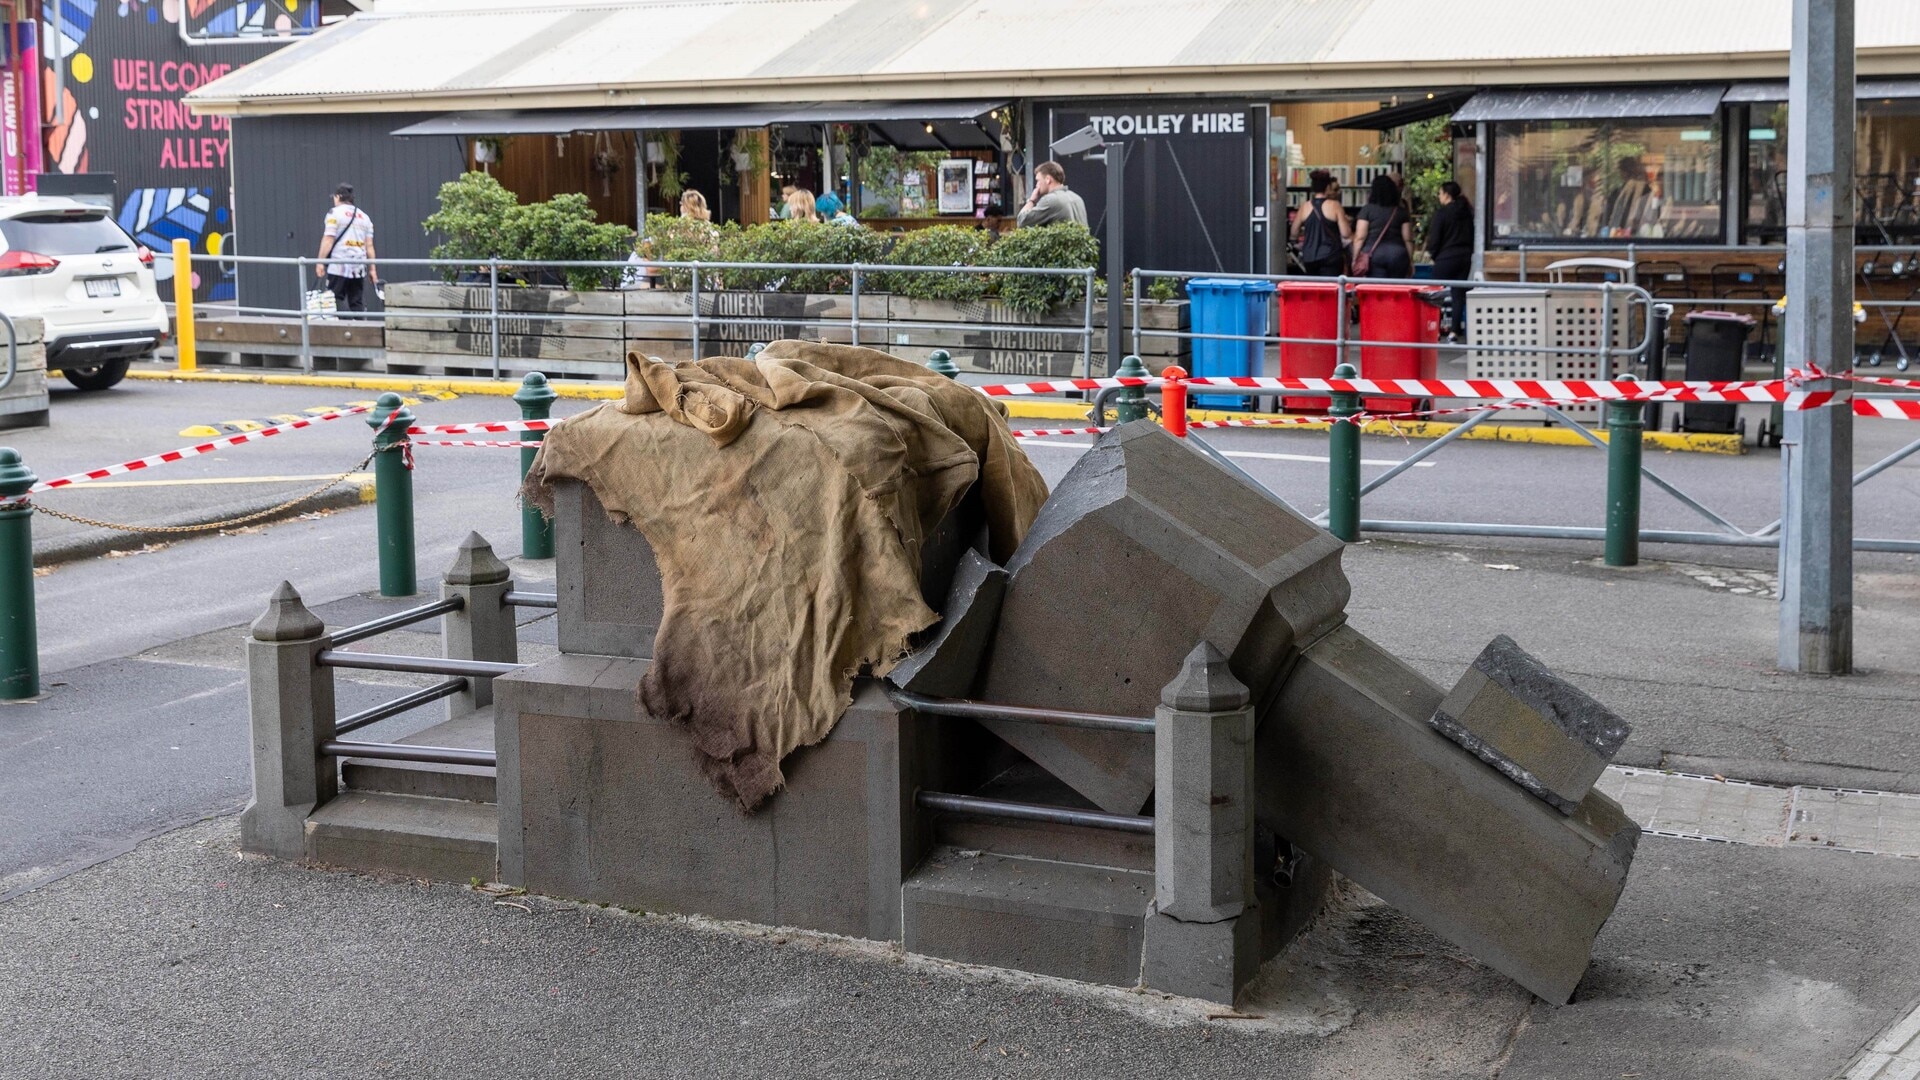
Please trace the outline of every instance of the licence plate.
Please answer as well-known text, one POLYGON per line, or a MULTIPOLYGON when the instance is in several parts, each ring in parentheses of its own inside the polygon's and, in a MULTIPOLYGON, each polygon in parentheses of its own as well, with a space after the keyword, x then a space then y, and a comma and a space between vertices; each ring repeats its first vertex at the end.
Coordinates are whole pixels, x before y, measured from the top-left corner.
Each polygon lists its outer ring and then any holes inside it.
POLYGON ((120 293, 120 281, 116 278, 90 278, 85 280, 86 295, 90 298, 101 298, 118 297, 120 293))

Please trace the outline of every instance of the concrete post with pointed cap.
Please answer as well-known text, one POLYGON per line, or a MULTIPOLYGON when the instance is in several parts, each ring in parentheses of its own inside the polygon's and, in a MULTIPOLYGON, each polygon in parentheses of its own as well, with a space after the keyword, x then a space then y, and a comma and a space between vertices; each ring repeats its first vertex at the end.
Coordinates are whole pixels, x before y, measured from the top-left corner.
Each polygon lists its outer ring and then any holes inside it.
MULTIPOLYGON (((478 532, 471 532, 459 547, 455 560, 443 578, 441 593, 444 600, 458 597, 464 601, 461 610, 443 616, 443 648, 446 658, 518 663, 515 613, 504 599, 513 586, 510 568, 496 556, 489 543, 478 532)), ((493 703, 492 679, 471 677, 468 689, 447 699, 448 718, 464 715, 493 703)))
POLYGON ((1176 993, 1229 1003, 1258 965, 1259 927, 1253 909, 1254 779, 1254 717, 1248 689, 1231 673, 1225 655, 1205 641, 1189 653, 1177 677, 1164 688, 1155 719, 1155 910, 1147 929, 1145 976, 1149 986, 1176 993))
POLYGON ((241 816, 242 848, 247 851, 295 861, 305 857, 305 821, 313 811, 337 794, 337 778, 333 759, 319 756, 318 745, 334 737, 335 707, 332 670, 318 665, 317 654, 331 645, 324 623, 305 607, 293 585, 284 581, 270 598, 266 611, 252 624, 247 647, 253 781, 253 799, 241 816))

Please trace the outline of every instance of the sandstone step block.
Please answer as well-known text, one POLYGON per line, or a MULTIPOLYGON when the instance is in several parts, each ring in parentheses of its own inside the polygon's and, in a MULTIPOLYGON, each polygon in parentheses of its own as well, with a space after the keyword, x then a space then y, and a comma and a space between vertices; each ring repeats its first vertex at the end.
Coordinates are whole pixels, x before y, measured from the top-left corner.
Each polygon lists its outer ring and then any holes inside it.
POLYGON ((346 792, 326 803, 306 820, 306 858, 315 863, 450 882, 490 881, 495 878, 498 819, 493 804, 377 792, 346 792))
POLYGON ((1631 732, 1628 724, 1604 705, 1554 673, 1506 635, 1499 635, 1488 644, 1431 717, 1436 730, 1565 814, 1574 813, 1631 732))

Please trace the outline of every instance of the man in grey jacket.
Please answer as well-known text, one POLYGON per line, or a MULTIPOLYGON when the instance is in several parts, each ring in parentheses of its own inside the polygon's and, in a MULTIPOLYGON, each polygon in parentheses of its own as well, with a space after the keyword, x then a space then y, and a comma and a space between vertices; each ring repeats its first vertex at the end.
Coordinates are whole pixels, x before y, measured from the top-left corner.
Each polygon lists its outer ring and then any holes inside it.
POLYGON ((1064 169, 1057 162, 1046 161, 1035 168, 1036 178, 1033 191, 1026 203, 1018 212, 1016 220, 1019 227, 1032 227, 1068 221, 1073 221, 1085 226, 1088 222, 1084 200, 1066 186, 1064 169))

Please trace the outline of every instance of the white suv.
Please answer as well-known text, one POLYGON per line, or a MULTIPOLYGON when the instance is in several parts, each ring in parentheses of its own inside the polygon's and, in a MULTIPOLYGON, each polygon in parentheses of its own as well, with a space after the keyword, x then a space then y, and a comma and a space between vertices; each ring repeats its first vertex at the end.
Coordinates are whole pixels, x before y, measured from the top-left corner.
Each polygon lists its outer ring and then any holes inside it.
POLYGON ((104 208, 68 198, 29 196, 0 198, 0 310, 13 318, 36 317, 43 320, 47 367, 83 390, 102 390, 121 381, 133 359, 152 353, 170 332, 169 316, 157 293, 153 254, 124 232, 104 208))

